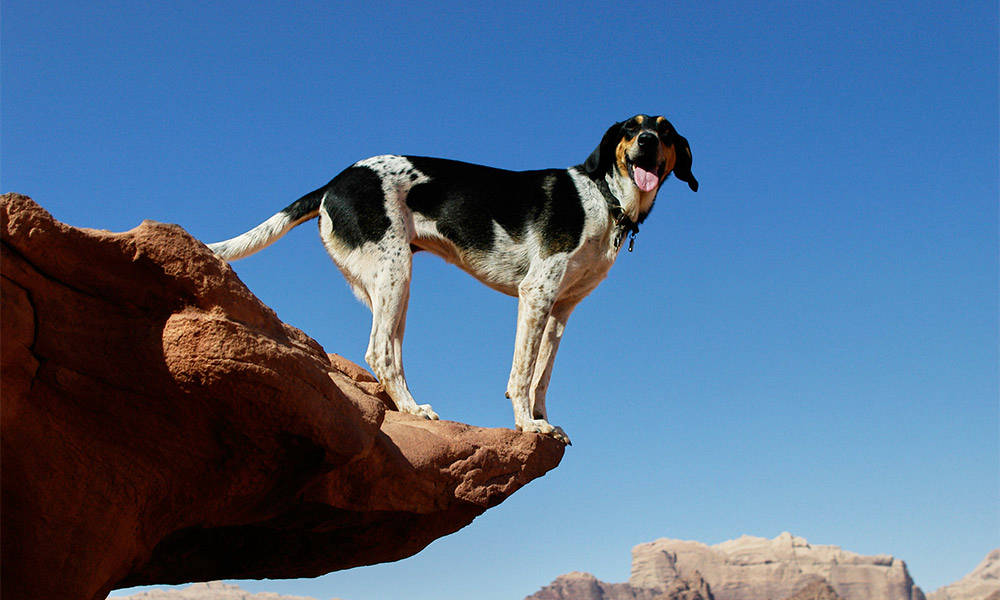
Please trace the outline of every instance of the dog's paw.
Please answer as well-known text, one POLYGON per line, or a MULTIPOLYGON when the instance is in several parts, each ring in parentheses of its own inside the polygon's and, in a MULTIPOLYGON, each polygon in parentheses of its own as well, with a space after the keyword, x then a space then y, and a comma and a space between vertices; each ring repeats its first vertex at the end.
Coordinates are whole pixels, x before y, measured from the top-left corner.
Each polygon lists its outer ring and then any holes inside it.
POLYGON ((439 416, 432 408, 430 404, 424 404, 420 405, 417 405, 416 410, 413 414, 415 414, 429 420, 439 420, 439 416))
POLYGON ((572 445, 570 439, 561 427, 551 425, 544 419, 533 419, 524 424, 517 425, 517 429, 523 432, 538 433, 552 437, 566 445, 572 445))

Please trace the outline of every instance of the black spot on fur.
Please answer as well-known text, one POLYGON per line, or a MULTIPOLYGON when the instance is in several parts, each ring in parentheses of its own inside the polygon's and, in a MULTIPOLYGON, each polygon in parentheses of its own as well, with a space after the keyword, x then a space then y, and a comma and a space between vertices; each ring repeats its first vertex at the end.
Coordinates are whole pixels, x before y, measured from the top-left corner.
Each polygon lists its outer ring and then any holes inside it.
POLYGON ((585 215, 575 186, 567 171, 556 171, 544 179, 542 188, 545 195, 538 222, 544 239, 543 256, 572 251, 579 243, 583 228, 585 215))
POLYGON ((412 210, 435 220, 440 233, 462 248, 489 251, 494 245, 494 223, 498 225, 515 241, 521 241, 530 227, 541 231, 543 242, 543 253, 568 252, 578 245, 583 227, 584 211, 574 184, 566 170, 549 170, 516 172, 443 159, 420 157, 407 157, 418 170, 427 175, 430 181, 414 186, 407 197, 407 204, 412 210))
POLYGON ((375 172, 366 167, 352 166, 338 175, 327 185, 323 205, 331 221, 334 234, 337 238, 350 247, 355 248, 369 241, 375 242, 383 238, 390 225, 389 219, 385 212, 385 201, 381 180, 375 172))

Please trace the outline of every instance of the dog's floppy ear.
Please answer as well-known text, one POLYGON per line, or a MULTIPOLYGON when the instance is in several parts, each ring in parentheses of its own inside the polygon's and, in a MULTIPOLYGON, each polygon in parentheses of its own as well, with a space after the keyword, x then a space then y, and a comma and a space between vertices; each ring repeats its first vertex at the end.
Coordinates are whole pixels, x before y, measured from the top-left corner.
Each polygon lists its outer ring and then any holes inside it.
POLYGON ((698 182, 691 172, 692 160, 692 156, 688 141, 681 135, 675 133, 673 142, 675 151, 676 159, 673 171, 674 175, 680 180, 687 182, 692 191, 697 192, 699 186, 698 182))
POLYGON ((584 163, 584 168, 588 175, 593 176, 603 172, 607 167, 607 163, 614 156, 615 148, 618 142, 623 122, 617 122, 608 129, 604 135, 600 143, 590 155, 584 163))

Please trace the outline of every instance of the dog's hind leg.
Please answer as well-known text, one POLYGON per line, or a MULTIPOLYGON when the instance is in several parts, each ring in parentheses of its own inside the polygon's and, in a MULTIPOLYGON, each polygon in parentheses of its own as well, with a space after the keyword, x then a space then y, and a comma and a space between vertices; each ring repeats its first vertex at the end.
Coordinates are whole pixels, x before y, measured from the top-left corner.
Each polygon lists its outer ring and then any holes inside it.
POLYGON ((340 242, 333 232, 329 218, 321 212, 320 217, 321 236, 330 256, 344 275, 356 296, 372 310, 372 327, 365 359, 399 411, 434 419, 439 418, 429 404, 417 405, 406 384, 402 361, 402 344, 412 268, 412 256, 404 224, 399 224, 379 241, 352 248, 340 242))
POLYGON ((406 383, 402 360, 402 344, 409 293, 412 257, 407 247, 405 254, 396 258, 376 275, 374 285, 368 287, 373 317, 370 339, 365 359, 400 411, 433 419, 439 418, 429 404, 418 405, 413 398, 406 383))
POLYGON ((428 404, 418 405, 413 398, 406 383, 402 360, 402 338, 405 327, 405 315, 408 302, 411 264, 411 257, 408 250, 404 260, 394 260, 392 267, 379 271, 372 286, 367 286, 373 317, 371 334, 365 359, 400 411, 421 416, 430 419, 438 419, 437 415, 428 404))

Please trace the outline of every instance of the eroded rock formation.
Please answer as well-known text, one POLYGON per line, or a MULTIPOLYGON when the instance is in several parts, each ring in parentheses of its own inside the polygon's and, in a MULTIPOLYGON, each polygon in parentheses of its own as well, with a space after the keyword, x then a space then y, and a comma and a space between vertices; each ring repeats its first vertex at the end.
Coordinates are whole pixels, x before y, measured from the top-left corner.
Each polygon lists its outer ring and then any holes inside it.
POLYGON ((525 600, 713 600, 713 596, 707 583, 696 574, 689 580, 681 578, 676 579, 669 584, 655 589, 634 587, 628 583, 607 583, 599 580, 589 573, 573 572, 559 577, 550 584, 525 600))
POLYGON ((453 532, 560 462, 564 446, 551 438, 504 429, 484 429, 451 422, 430 422, 387 410, 374 380, 361 368, 327 355, 314 340, 283 322, 247 290, 230 268, 179 227, 149 222, 125 234, 78 229, 59 223, 26 196, 6 195, 2 198, 2 434, 2 594, 4 598, 99 599, 115 587, 221 579, 303 577, 410 556, 435 539, 453 532))
POLYGON ((663 539, 639 545, 632 549, 632 571, 628 584, 605 584, 586 574, 577 573, 561 577, 530 598, 534 600, 560 600, 578 597, 571 595, 559 595, 560 590, 575 588, 592 590, 589 596, 578 596, 590 600, 674 599, 678 590, 689 590, 717 600, 774 600, 792 597, 829 594, 822 585, 828 585, 842 600, 924 600, 924 594, 914 584, 903 562, 888 555, 864 556, 842 550, 835 546, 812 545, 802 538, 783 533, 773 540, 748 536, 711 546, 699 542, 663 539))
POLYGON ((716 600, 769 600, 792 596, 818 576, 826 580, 844 600, 923 600, 923 595, 914 584, 903 562, 888 555, 864 556, 843 550, 835 546, 809 544, 805 539, 783 533, 774 539, 746 536, 712 546, 697 542, 663 539, 637 546, 633 550, 633 564, 630 584, 639 587, 655 587, 697 571, 708 581, 716 600))
POLYGON ((829 582, 822 578, 817 578, 806 585, 796 593, 786 598, 785 600, 844 600, 838 595, 829 582))
POLYGON ((928 600, 981 600, 991 598, 995 595, 1000 600, 1000 547, 990 552, 974 570, 959 580, 928 595, 928 600))

